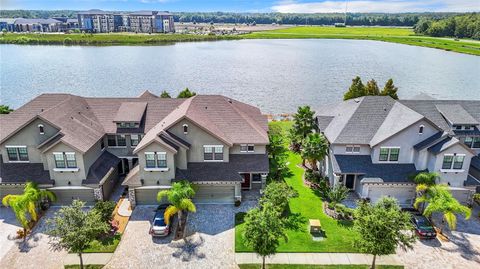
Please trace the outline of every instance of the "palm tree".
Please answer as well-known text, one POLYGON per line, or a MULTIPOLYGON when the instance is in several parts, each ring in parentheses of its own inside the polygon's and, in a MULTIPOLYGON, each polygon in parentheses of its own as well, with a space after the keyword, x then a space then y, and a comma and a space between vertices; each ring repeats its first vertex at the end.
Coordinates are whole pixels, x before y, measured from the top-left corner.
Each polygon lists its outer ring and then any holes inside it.
POLYGON ((23 228, 23 235, 25 240, 30 221, 37 221, 38 217, 37 213, 37 209, 39 202, 45 199, 49 199, 51 201, 55 201, 56 197, 54 193, 50 191, 46 190, 40 190, 37 184, 33 182, 27 182, 24 188, 24 193, 17 195, 10 194, 5 196, 2 200, 2 204, 7 207, 10 207, 15 214, 17 219, 23 228), (26 217, 29 213, 30 218, 26 217))
POLYGON ((315 121, 314 116, 315 112, 311 110, 309 106, 302 106, 297 108, 297 113, 293 115, 294 122, 293 127, 297 136, 301 138, 302 142, 306 139, 309 134, 312 133, 315 127, 315 121))
POLYGON ((440 177, 438 173, 432 172, 421 172, 414 177, 414 182, 417 184, 416 189, 417 197, 414 204, 414 207, 418 209, 419 205, 422 204, 422 209, 419 211, 423 212, 425 208, 425 202, 421 202, 428 200, 428 196, 431 195, 429 188, 435 185, 437 181, 440 177), (420 199, 419 200, 420 197, 424 197, 420 199))
POLYGON ((425 199, 422 197, 417 198, 423 202, 428 202, 428 204, 425 208, 423 214, 427 217, 431 218, 431 216, 434 212, 438 212, 442 214, 443 218, 442 222, 446 221, 448 225, 451 230, 455 230, 457 221, 456 214, 463 214, 467 220, 471 215, 471 209, 467 207, 462 205, 454 198, 449 190, 447 185, 442 184, 440 185, 436 185, 429 188, 429 195, 425 199))
POLYGON ((326 139, 323 134, 313 133, 308 136, 304 143, 301 153, 303 159, 308 160, 311 165, 313 170, 317 171, 318 169, 317 165, 317 161, 323 160, 328 153, 328 143, 326 139))
POLYGON ((195 204, 193 203, 191 199, 195 194, 195 192, 190 183, 184 180, 182 181, 176 182, 173 184, 171 189, 159 191, 157 195, 157 201, 160 202, 165 196, 171 204, 165 211, 164 217, 167 224, 170 222, 170 218, 177 213, 179 218, 178 226, 178 230, 183 232, 182 233, 184 237, 183 229, 184 230, 186 222, 186 219, 188 212, 195 212, 196 210, 195 204))

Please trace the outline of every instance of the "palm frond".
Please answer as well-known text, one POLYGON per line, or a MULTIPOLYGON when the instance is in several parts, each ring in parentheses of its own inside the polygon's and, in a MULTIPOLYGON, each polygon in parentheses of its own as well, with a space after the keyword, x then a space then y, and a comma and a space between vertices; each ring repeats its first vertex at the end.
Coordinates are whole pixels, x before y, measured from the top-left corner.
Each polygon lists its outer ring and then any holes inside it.
POLYGON ((190 212, 196 212, 196 209, 195 204, 189 199, 185 198, 180 201, 180 209, 182 210, 186 210, 190 212))
POLYGON ((179 210, 178 208, 172 205, 170 205, 165 211, 164 215, 165 223, 168 224, 170 223, 170 220, 172 216, 176 214, 179 210))
POLYGON ((161 202, 161 201, 163 198, 168 196, 169 195, 169 191, 171 190, 161 190, 163 191, 159 191, 157 194, 157 201, 160 202, 161 202))
POLYGON ((457 219, 455 213, 448 211, 449 212, 445 212, 443 216, 448 225, 450 229, 451 230, 455 230, 456 228, 457 219))

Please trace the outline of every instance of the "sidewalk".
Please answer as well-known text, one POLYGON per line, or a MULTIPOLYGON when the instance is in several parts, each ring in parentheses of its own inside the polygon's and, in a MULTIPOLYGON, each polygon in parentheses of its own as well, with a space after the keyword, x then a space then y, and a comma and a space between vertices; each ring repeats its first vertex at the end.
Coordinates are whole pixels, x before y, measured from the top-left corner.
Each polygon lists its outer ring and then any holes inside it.
MULTIPOLYGON (((373 256, 371 255, 354 253, 278 253, 273 256, 266 258, 266 264, 308 264, 345 265, 359 265, 364 264, 368 265, 372 263, 373 256)), ((258 264, 262 263, 262 258, 255 253, 236 253, 235 256, 237 264, 258 264)), ((377 264, 386 265, 402 265, 394 255, 385 256, 377 257, 377 264)))
MULTIPOLYGON (((113 255, 113 253, 84 253, 83 255, 82 253, 83 260, 83 264, 86 265, 91 264, 100 265, 104 265, 108 263, 113 255)), ((64 265, 71 265, 78 264, 80 263, 79 256, 76 254, 70 253, 72 254, 67 254, 67 255, 64 260, 64 265)))

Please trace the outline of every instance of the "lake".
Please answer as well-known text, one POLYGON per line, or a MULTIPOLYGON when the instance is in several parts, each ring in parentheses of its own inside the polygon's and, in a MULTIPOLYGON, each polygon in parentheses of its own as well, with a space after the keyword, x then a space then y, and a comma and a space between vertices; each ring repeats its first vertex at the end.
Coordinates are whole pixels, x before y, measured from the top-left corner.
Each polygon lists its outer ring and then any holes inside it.
POLYGON ((1 103, 17 108, 39 94, 46 92, 65 92, 86 96, 136 96, 146 89, 158 94, 163 90, 168 90, 174 95, 186 86, 200 94, 221 94, 258 106, 266 113, 279 113, 295 111, 297 106, 307 104, 315 107, 322 104, 340 101, 351 83, 351 79, 357 75, 361 76, 364 82, 374 77, 382 88, 387 79, 392 78, 399 89, 399 98, 410 98, 422 93, 441 99, 480 99, 480 57, 420 47, 373 41, 351 40, 302 40, 249 40, 185 43, 161 46, 113 46, 105 47, 0 45, 1 103))

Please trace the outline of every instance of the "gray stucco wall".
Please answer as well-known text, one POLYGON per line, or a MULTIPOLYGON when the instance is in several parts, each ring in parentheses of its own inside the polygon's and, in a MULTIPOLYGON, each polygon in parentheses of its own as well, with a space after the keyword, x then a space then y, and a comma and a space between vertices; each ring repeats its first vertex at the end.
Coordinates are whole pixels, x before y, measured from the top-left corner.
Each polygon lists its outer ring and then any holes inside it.
POLYGON ((1 152, 3 160, 7 162, 8 158, 6 148, 5 146, 27 146, 29 161, 32 163, 42 163, 43 161, 42 154, 37 148, 38 145, 50 138, 59 131, 59 130, 45 122, 40 119, 36 119, 4 142, 1 147, 1 152), (44 127, 44 135, 40 134, 38 126, 41 123, 44 127))
POLYGON ((425 120, 421 120, 386 140, 373 147, 372 152, 372 162, 377 163, 379 162, 379 155, 381 147, 400 147, 400 151, 398 163, 414 163, 414 151, 413 146, 418 143, 428 138, 438 132, 436 128, 435 128, 425 120), (420 125, 424 125, 424 131, 422 135, 418 133, 420 125))
POLYGON ((265 154, 266 152, 266 145, 261 145, 255 144, 254 147, 254 152, 241 152, 240 149, 240 144, 234 144, 230 149, 230 154, 265 154))
MULTIPOLYGON (((331 148, 334 154, 339 154, 341 155, 346 154, 365 155, 369 155, 371 154, 371 150, 369 145, 358 145, 360 146, 360 153, 346 153, 346 148, 347 144, 332 144, 330 148, 331 148)), ((348 144, 349 145, 357 145, 359 144, 348 144)))
POLYGON ((86 173, 89 172, 85 170, 84 161, 83 155, 79 152, 68 146, 60 142, 60 143, 56 145, 50 149, 45 153, 49 169, 50 177, 55 180, 55 187, 68 186, 68 182, 70 181, 72 186, 81 186, 82 182, 86 177, 86 173), (77 166, 79 170, 75 172, 54 172, 55 165, 53 152, 75 152, 77 166))
POLYGON ((433 170, 429 170, 432 172, 436 172, 439 173, 441 179, 440 183, 450 184, 451 187, 463 187, 463 182, 467 179, 471 158, 474 156, 470 152, 463 147, 457 144, 438 154, 437 154, 434 165, 433 170), (443 158, 445 154, 465 154, 465 157, 462 169, 460 170, 456 170, 448 171, 442 170, 443 158))
POLYGON ((104 140, 107 150, 118 157, 131 157, 136 156, 133 154, 133 150, 136 148, 134 147, 132 147, 131 144, 130 134, 123 134, 121 135, 125 135, 126 142, 126 146, 124 147, 109 147, 108 144, 108 140, 107 135, 105 135, 104 140))
POLYGON ((91 147, 84 155, 83 157, 84 159, 84 167, 86 171, 86 175, 88 175, 88 172, 91 166, 98 158, 102 153, 103 151, 101 150, 100 141, 100 139, 96 144, 91 147))
POLYGON ((157 185, 157 181, 159 181, 160 185, 170 185, 172 180, 175 176, 175 170, 174 153, 165 147, 159 144, 154 142, 149 145, 140 151, 138 153, 138 157, 140 168, 139 173, 140 179, 144 179, 144 185, 146 186, 153 185, 157 185), (167 162, 168 171, 162 171, 164 172, 156 171, 145 171, 146 162, 145 157, 145 152, 166 152, 167 162))
POLYGON ((169 131, 191 144, 190 149, 187 154, 188 162, 204 162, 204 152, 203 145, 224 145, 223 151, 224 162, 229 162, 229 147, 218 139, 211 135, 195 124, 185 119, 179 122, 170 128, 169 131), (184 123, 188 125, 188 133, 184 135, 183 128, 184 123))

